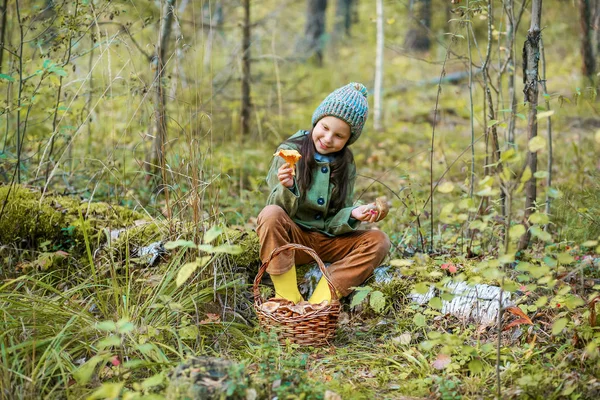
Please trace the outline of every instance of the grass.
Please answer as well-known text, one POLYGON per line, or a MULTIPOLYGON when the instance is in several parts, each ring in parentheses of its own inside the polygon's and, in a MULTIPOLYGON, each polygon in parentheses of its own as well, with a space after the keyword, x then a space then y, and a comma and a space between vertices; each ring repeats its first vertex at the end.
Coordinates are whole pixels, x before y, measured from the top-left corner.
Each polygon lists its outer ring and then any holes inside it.
MULTIPOLYGON (((440 64, 410 58, 395 46, 388 50, 385 77, 387 87, 403 86, 402 90, 385 92, 384 132, 373 132, 369 125, 353 148, 358 168, 357 193, 364 202, 385 194, 394 206, 388 218, 379 225, 397 246, 390 258, 403 277, 386 284, 366 283, 383 294, 385 305, 376 312, 367 299, 355 308, 347 300, 333 348, 305 349, 279 344, 256 325, 249 292, 252 258, 220 258, 204 269, 200 268, 180 287, 176 282, 181 266, 198 256, 193 250, 177 249, 155 267, 143 267, 130 256, 130 249, 154 240, 200 239, 211 226, 226 225, 250 232, 265 199, 265 177, 274 147, 298 129, 306 128, 312 111, 330 90, 349 81, 371 82, 374 26, 368 22, 369 4, 361 2, 362 22, 353 39, 343 42, 336 53, 327 53, 324 69, 292 60, 294 33, 302 30, 300 2, 283 11, 289 26, 257 25, 255 55, 280 54, 281 81, 268 80, 280 58, 267 57, 253 65, 255 114, 254 130, 249 138, 238 137, 237 85, 222 85, 234 59, 229 53, 238 39, 234 33, 219 35, 209 70, 203 69, 204 46, 187 53, 182 70, 194 85, 175 80, 176 96, 169 105, 170 126, 166 185, 155 191, 143 170, 152 111, 138 94, 151 78, 130 48, 112 48, 111 67, 105 52, 95 76, 105 90, 115 69, 127 64, 133 80, 118 79, 93 118, 88 138, 81 131, 69 154, 66 133, 58 138, 56 159, 68 157, 49 186, 58 192, 76 190, 86 203, 82 211, 99 200, 137 210, 156 227, 148 236, 140 234, 99 250, 99 238, 115 226, 94 225, 95 241, 82 222, 85 249, 40 271, 39 261, 48 254, 71 250, 70 244, 54 238, 42 248, 26 248, 20 242, 0 246, 1 263, 10 265, 0 285, 0 398, 157 398, 173 396, 170 372, 193 356, 220 357, 234 361, 221 388, 232 397, 324 398, 327 389, 345 398, 494 398, 499 370, 503 398, 599 398, 598 368, 599 324, 591 317, 600 313, 593 299, 598 293, 598 226, 597 123, 595 99, 578 83, 576 50, 571 43, 577 32, 576 21, 561 9, 544 11, 549 24, 544 28, 555 135, 554 185, 563 193, 552 204, 549 242, 540 237, 519 260, 501 260, 502 229, 498 219, 499 204, 489 201, 482 216, 466 224, 483 199, 468 203, 470 119, 468 89, 464 83, 443 86, 434 151, 433 176, 453 185, 451 192, 434 192, 434 237, 429 237, 430 218, 423 210, 429 198, 429 152, 435 86, 422 83, 440 77, 440 64), (533 324, 521 323, 499 336, 496 328, 476 326, 442 314, 435 300, 421 307, 409 301, 410 292, 433 283, 440 291, 450 278, 501 285, 516 294, 517 303, 533 324), (440 269, 447 262, 461 267, 455 276, 440 269), (414 253, 434 240, 436 254, 414 253), (472 258, 465 257, 470 230, 474 233, 472 258), (164 191, 169 189, 170 203, 165 202, 164 191), (273 87, 281 83, 282 98, 273 87), (174 218, 165 220, 167 206, 174 218)), ((388 35, 401 37, 405 8, 389 3, 388 35)), ((26 141, 30 155, 45 144, 47 131, 35 124, 26 141)), ((517 119, 518 157, 512 164, 516 172, 526 147, 525 122, 517 119)), ((483 133, 481 88, 474 88, 476 135, 483 133)), ((476 144, 477 183, 483 180, 484 140, 476 144)), ((515 194, 513 224, 520 222, 523 195, 515 194)), ((22 170, 25 178, 35 180, 35 156, 22 170)), ((0 158, 0 172, 9 171, 13 156, 0 158)), ((464 60, 452 60, 447 72, 465 69, 464 60)), ((423 58, 438 59, 444 48, 439 46, 423 58)), ((39 111, 54 107, 40 95, 39 111)), ((464 55, 466 43, 460 39, 453 48, 464 55)), ((539 152, 539 169, 545 168, 547 153, 539 152)), ((540 181, 538 197, 542 201, 548 188, 540 181)), ((64 124, 80 123, 69 113, 65 113, 64 124)), ((139 29, 140 38, 155 34, 139 29)), ((184 30, 184 39, 199 38, 184 30)), ((255 18, 269 14, 264 6, 255 18)), ((519 104, 519 113, 526 114, 526 105, 519 104)), ((519 39, 528 27, 522 23, 519 39)), ((546 135, 541 121, 539 135, 546 135)))

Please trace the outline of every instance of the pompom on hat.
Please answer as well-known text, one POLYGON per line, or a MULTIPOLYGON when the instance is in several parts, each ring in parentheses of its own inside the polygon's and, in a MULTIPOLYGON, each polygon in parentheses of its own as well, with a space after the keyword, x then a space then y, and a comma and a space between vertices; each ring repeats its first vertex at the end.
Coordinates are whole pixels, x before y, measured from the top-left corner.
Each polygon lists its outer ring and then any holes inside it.
POLYGON ((355 142, 361 134, 368 114, 368 103, 367 98, 368 92, 365 86, 360 83, 353 82, 337 89, 328 95, 317 108, 313 114, 312 119, 312 125, 315 126, 320 119, 327 116, 334 116, 348 123, 351 129, 351 136, 347 143, 349 145, 355 142))

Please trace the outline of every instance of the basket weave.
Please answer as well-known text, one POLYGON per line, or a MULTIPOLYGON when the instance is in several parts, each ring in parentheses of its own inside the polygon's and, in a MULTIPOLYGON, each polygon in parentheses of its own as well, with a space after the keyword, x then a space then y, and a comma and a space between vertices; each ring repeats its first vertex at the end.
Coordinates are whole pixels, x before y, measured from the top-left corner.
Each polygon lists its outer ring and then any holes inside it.
POLYGON ((293 343, 309 346, 320 346, 327 345, 334 336, 340 311, 340 304, 335 290, 327 274, 325 265, 313 249, 297 244, 288 244, 274 249, 267 261, 261 265, 253 284, 254 302, 254 307, 262 327, 268 330, 275 329, 281 342, 288 339, 293 343), (272 259, 286 250, 300 250, 306 252, 316 261, 328 284, 331 292, 331 302, 324 307, 301 315, 296 313, 289 316, 267 312, 261 307, 264 302, 259 290, 259 284, 272 259))

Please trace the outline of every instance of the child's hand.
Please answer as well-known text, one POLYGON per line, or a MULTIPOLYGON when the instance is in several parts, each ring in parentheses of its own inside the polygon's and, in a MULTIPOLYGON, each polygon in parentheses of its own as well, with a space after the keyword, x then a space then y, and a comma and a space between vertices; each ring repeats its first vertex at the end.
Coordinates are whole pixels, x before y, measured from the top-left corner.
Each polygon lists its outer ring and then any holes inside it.
POLYGON ((292 174, 293 173, 293 169, 288 163, 284 163, 278 170, 278 172, 277 176, 280 182, 284 187, 291 188, 294 186, 294 178, 292 174))
POLYGON ((366 204, 368 205, 363 205, 356 208, 352 210, 351 216, 355 219, 360 221, 372 223, 378 221, 379 214, 374 204, 366 204))

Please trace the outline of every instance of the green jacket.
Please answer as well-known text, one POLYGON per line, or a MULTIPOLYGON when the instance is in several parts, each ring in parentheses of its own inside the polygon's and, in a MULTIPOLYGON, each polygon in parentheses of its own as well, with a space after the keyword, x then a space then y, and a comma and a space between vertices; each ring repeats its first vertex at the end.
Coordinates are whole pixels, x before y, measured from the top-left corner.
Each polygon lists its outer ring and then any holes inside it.
MULTIPOLYGON (((317 167, 313 173, 313 183, 305 197, 304 201, 300 202, 300 195, 297 191, 295 186, 291 189, 284 187, 277 178, 277 170, 286 162, 280 157, 274 157, 267 178, 267 182, 270 192, 267 202, 268 205, 278 205, 284 209, 296 224, 304 228, 321 232, 329 236, 334 236, 355 231, 361 223, 350 216, 351 212, 357 206, 353 206, 353 195, 356 176, 356 168, 354 164, 350 165, 349 190, 343 208, 336 213, 330 212, 329 207, 332 191, 335 185, 330 182, 330 168, 328 162, 317 162, 317 167)), ((292 149, 299 150, 297 146, 287 143, 282 143, 278 149, 292 149)), ((293 135, 290 139, 305 135, 309 132, 302 130, 293 135)))

